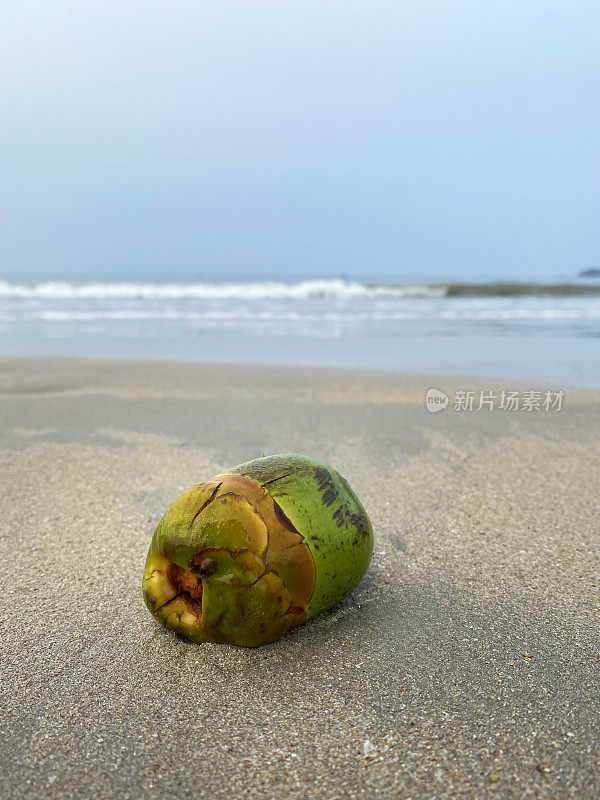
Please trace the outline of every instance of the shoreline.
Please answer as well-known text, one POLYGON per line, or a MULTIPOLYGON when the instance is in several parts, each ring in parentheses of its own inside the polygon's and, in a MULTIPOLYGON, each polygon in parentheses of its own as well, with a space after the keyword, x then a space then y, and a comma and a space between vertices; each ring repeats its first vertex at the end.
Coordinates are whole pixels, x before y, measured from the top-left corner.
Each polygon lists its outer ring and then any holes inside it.
MULTIPOLYGON (((414 800, 540 796, 593 800, 600 790, 597 694, 598 597, 597 456, 600 439, 600 391, 569 388, 561 412, 426 412, 424 394, 429 385, 455 392, 465 380, 387 371, 216 364, 181 361, 10 356, 0 358, 0 457, 6 480, 1 493, 0 570, 7 591, 2 616, 6 733, 0 744, 0 792, 7 800, 80 797, 116 800, 252 797, 338 799, 407 796, 414 800), (144 607, 139 586, 150 535, 167 505, 185 488, 257 455, 301 451, 340 469, 368 510, 375 532, 375 553, 367 576, 345 600, 272 645, 254 651, 225 645, 192 645, 157 627, 144 607)), ((493 389, 504 382, 473 378, 472 388, 493 389)))
MULTIPOLYGON (((460 386, 497 388, 501 387, 561 388, 578 395, 600 396, 600 387, 567 383, 556 380, 547 380, 515 376, 469 374, 423 370, 407 370, 393 367, 387 368, 372 366, 333 366, 325 364, 308 364, 281 362, 212 360, 172 356, 96 355, 63 353, 0 353, 0 381, 4 362, 29 363, 37 369, 48 370, 53 364, 59 370, 64 366, 79 364, 86 368, 98 365, 118 375, 119 369, 139 365, 146 367, 159 366, 190 369, 207 369, 236 372, 265 371, 297 373, 306 376, 312 373, 326 377, 345 376, 355 376, 367 379, 387 378, 407 384, 428 386, 443 383, 450 387, 460 386)), ((4 391, 0 382, 0 394, 4 391)))

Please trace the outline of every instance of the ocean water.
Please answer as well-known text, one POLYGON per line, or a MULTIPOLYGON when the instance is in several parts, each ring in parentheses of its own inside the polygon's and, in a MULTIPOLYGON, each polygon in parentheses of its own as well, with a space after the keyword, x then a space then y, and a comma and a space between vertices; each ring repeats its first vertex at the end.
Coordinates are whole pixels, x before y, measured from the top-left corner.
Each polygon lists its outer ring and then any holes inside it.
POLYGON ((193 359, 198 360, 374 368, 523 379, 560 385, 600 386, 600 285, 480 284, 378 285, 338 280, 276 282, 166 284, 53 282, 28 285, 0 281, 0 351, 5 354, 63 354, 193 359))

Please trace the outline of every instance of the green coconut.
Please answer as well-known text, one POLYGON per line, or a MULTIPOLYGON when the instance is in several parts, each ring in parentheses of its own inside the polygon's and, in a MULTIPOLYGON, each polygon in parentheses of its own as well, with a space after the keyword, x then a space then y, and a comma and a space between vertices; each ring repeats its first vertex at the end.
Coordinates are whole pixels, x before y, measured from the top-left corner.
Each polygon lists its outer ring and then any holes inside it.
POLYGON ((144 599, 151 613, 162 625, 195 642, 224 642, 255 647, 278 640, 288 631, 337 602, 359 582, 369 566, 373 549, 372 527, 365 510, 345 479, 330 466, 302 456, 285 454, 256 459, 233 468, 184 492, 167 510, 154 532, 146 563, 143 582, 144 599))

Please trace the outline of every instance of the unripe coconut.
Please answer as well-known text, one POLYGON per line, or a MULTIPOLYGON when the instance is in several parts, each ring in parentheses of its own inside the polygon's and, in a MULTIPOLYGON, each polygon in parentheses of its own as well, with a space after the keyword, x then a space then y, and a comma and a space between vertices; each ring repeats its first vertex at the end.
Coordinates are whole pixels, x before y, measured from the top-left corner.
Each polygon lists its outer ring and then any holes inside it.
POLYGON ((154 532, 147 559, 143 582, 144 599, 151 613, 162 625, 195 642, 228 642, 249 647, 277 641, 287 632, 338 601, 359 582, 368 567, 373 551, 372 527, 365 510, 344 478, 330 466, 302 456, 285 454, 257 459, 240 465, 184 492, 167 510, 154 532))

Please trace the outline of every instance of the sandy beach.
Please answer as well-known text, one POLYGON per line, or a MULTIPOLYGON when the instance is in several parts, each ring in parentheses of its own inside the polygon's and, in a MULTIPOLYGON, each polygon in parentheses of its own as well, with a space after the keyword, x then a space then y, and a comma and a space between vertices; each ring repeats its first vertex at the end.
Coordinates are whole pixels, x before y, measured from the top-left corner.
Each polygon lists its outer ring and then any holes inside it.
POLYGON ((492 390, 519 388, 515 382, 459 379, 379 372, 63 358, 7 357, 0 359, 1 569, 5 596, 1 619, 3 735, 0 740, 0 798, 63 798, 132 800, 206 798, 398 798, 404 800, 455 798, 596 798, 600 795, 599 586, 600 574, 598 464, 600 437, 600 393, 567 388, 561 412, 426 412, 426 388, 492 390), (193 645, 158 627, 140 596, 142 570, 152 531, 168 504, 187 487, 242 461, 277 452, 299 452, 330 463, 348 479, 369 512, 375 532, 375 554, 368 574, 349 598, 273 645, 253 650, 215 644, 193 645))

